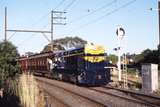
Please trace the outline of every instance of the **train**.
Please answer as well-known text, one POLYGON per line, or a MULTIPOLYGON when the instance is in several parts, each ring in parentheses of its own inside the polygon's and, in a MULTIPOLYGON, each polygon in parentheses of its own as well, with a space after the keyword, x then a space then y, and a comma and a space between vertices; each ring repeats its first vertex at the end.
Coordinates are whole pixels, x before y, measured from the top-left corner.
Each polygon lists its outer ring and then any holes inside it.
POLYGON ((44 53, 36 54, 30 56, 20 57, 18 60, 19 65, 22 72, 29 72, 34 74, 35 75, 43 76, 55 79, 60 80, 66 81, 74 83, 78 85, 86 85, 91 86, 100 85, 104 85, 110 82, 111 78, 110 69, 107 69, 108 64, 109 66, 109 62, 106 58, 106 53, 104 47, 100 45, 87 44, 85 46, 77 48, 67 50, 57 51, 44 53))

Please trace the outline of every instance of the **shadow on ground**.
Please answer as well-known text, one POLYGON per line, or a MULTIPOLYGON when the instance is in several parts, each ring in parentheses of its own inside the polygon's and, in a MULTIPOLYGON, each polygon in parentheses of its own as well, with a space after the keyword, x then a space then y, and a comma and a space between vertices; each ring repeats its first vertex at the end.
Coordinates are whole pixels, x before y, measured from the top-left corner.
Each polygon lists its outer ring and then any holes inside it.
POLYGON ((12 94, 6 93, 5 92, 3 98, 0 97, 0 107, 22 107, 20 105, 20 101, 18 97, 12 94))

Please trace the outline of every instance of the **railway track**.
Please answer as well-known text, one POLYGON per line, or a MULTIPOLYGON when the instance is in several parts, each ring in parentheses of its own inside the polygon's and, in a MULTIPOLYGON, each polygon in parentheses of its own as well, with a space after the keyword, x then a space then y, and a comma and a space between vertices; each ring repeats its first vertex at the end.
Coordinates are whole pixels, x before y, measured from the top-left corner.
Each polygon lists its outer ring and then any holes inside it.
MULTIPOLYGON (((95 107, 112 107, 108 104, 104 104, 87 96, 85 95, 80 94, 71 90, 61 86, 56 85, 50 82, 43 80, 38 77, 38 79, 36 76, 36 80, 39 82, 46 84, 50 86, 56 87, 60 89, 62 89, 70 93, 85 99, 89 101, 98 105, 98 106, 95 107)), ((64 103, 69 107, 73 107, 76 105, 64 103)), ((46 91, 48 90, 46 88, 45 91, 50 94, 52 93, 46 91)))
POLYGON ((129 90, 118 88, 113 87, 109 86, 105 86, 102 88, 107 89, 111 89, 119 91, 125 93, 125 94, 130 96, 140 101, 145 102, 149 104, 156 105, 156 106, 160 106, 160 97, 155 95, 151 95, 143 93, 136 91, 129 90))
POLYGON ((109 91, 108 92, 105 88, 101 87, 98 87, 94 88, 89 88, 92 90, 97 92, 102 93, 108 96, 111 96, 113 100, 119 99, 120 100, 119 103, 121 104, 123 101, 124 105, 122 106, 126 107, 130 106, 131 107, 136 107, 134 106, 139 107, 160 107, 158 105, 152 104, 147 102, 141 101, 137 99, 131 97, 127 95, 117 92, 113 91, 115 90, 109 91))
POLYGON ((89 87, 91 88, 85 87, 81 87, 74 85, 63 82, 58 81, 54 80, 47 79, 38 77, 35 79, 41 83, 48 84, 48 86, 52 86, 57 87, 75 95, 83 98, 91 102, 95 103, 99 105, 101 105, 101 107, 129 107, 127 106, 134 107, 158 107, 160 106, 155 103, 153 103, 138 99, 132 96, 129 96, 131 95, 123 92, 124 91, 115 90, 117 89, 112 89, 112 87, 89 87), (109 90, 111 91, 108 91, 109 90))

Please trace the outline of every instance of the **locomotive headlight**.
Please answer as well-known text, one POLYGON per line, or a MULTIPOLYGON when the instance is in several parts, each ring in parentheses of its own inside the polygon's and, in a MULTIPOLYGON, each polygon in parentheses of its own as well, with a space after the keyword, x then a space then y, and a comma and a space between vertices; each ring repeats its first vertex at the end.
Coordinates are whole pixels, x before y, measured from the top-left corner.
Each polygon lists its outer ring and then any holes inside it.
POLYGON ((100 75, 98 75, 97 78, 100 79, 103 77, 100 75))

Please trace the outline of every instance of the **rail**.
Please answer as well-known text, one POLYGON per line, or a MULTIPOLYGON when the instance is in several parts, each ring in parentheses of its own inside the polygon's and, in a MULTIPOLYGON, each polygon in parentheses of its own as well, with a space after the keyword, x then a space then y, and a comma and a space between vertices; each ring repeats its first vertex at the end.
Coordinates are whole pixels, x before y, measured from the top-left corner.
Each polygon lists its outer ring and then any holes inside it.
POLYGON ((86 99, 90 101, 98 104, 102 106, 103 107, 111 107, 110 104, 104 104, 87 96, 83 94, 77 93, 73 91, 63 87, 59 86, 47 81, 43 80, 38 77, 36 77, 36 80, 40 82, 42 82, 49 85, 59 88, 60 88, 66 91, 74 94, 81 97, 86 99))
POLYGON ((119 91, 120 91, 129 95, 136 99, 140 100, 147 103, 158 106, 160 106, 160 97, 155 95, 151 95, 136 91, 130 90, 119 88, 109 86, 105 86, 102 88, 109 89, 113 89, 119 91))

